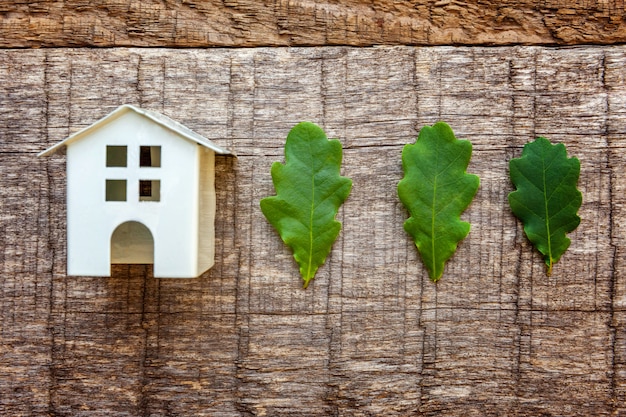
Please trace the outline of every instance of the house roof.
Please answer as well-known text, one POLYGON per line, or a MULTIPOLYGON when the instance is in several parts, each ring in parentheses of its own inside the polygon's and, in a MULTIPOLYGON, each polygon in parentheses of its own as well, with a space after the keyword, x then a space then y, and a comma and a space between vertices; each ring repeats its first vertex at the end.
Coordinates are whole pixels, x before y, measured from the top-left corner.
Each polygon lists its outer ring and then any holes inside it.
POLYGON ((87 127, 75 133, 38 154, 38 157, 51 155, 61 148, 81 139, 94 130, 118 118, 127 112, 132 111, 150 119, 163 127, 172 131, 185 138, 214 151, 218 154, 229 155, 235 155, 230 150, 218 146, 208 139, 200 135, 183 125, 162 114, 153 111, 141 109, 131 105, 126 104, 119 107, 101 119, 87 127))

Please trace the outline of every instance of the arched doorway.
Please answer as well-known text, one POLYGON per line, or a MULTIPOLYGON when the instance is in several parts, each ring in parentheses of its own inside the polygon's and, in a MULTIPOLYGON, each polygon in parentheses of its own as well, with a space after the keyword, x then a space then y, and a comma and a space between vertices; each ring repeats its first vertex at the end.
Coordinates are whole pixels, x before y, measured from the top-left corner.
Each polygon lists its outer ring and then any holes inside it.
POLYGON ((154 264, 154 240, 152 234, 148 228, 140 222, 133 221, 129 221, 119 225, 112 234, 111 239, 111 264, 154 264))

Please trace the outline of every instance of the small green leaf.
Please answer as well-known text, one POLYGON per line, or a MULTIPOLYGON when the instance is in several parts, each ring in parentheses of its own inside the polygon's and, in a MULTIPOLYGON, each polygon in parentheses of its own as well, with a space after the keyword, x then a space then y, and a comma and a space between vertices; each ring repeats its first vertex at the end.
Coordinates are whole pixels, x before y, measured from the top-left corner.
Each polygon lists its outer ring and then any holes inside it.
POLYGON ((535 141, 525 144, 521 158, 513 158, 509 163, 511 179, 516 189, 507 196, 512 212, 523 222, 525 234, 535 247, 543 254, 547 269, 547 276, 551 274, 553 264, 557 262, 570 245, 570 239, 565 235, 573 230, 580 224, 580 217, 576 214, 582 203, 582 195, 577 186, 580 170, 580 162, 576 157, 568 158, 564 144, 552 145, 549 140, 539 136, 535 141))
POLYGON ((431 127, 427 126, 421 129, 416 143, 405 145, 402 154, 402 164, 405 176, 398 184, 398 196, 408 210, 411 216, 404 224, 404 228, 413 238, 432 281, 437 282, 442 276, 445 263, 455 252, 459 242, 466 237, 470 229, 470 224, 460 220, 461 213, 468 207, 477 191, 480 179, 475 175, 466 173, 473 147, 469 141, 456 139, 451 128, 445 122, 439 122, 431 127))
POLYGON ((279 233, 284 243, 292 249, 294 258, 298 264, 306 288, 315 275, 318 267, 324 263, 341 228, 341 223, 335 219, 339 208, 350 193, 352 181, 348 178, 339 175, 342 158, 342 144, 337 140, 328 140, 323 130, 315 124, 308 122, 301 122, 288 133, 285 146, 285 165, 275 161, 270 170, 277 195, 265 198, 260 201, 261 210, 267 219, 279 233))

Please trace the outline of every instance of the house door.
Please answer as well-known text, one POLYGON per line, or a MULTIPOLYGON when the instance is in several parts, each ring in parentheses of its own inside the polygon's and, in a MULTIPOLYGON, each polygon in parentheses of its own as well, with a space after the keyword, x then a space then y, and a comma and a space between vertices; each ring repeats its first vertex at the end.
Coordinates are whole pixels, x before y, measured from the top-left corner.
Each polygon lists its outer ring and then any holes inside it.
POLYGON ((148 228, 141 223, 134 221, 128 221, 118 226, 113 233, 111 237, 111 264, 154 264, 154 240, 152 234, 148 228))

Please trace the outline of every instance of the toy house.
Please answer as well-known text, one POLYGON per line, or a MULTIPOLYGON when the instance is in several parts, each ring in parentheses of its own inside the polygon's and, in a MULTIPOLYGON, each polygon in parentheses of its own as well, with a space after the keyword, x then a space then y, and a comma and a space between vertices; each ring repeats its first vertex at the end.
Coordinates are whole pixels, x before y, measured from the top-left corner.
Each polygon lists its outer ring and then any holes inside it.
POLYGON ((153 264, 154 277, 195 278, 207 270, 214 264, 214 229, 215 209, 214 162, 215 154, 231 154, 228 150, 220 147, 182 125, 159 113, 143 110, 130 105, 123 105, 93 124, 40 153, 39 156, 48 156, 65 147, 67 151, 67 274, 74 276, 110 276, 110 264, 153 264))

